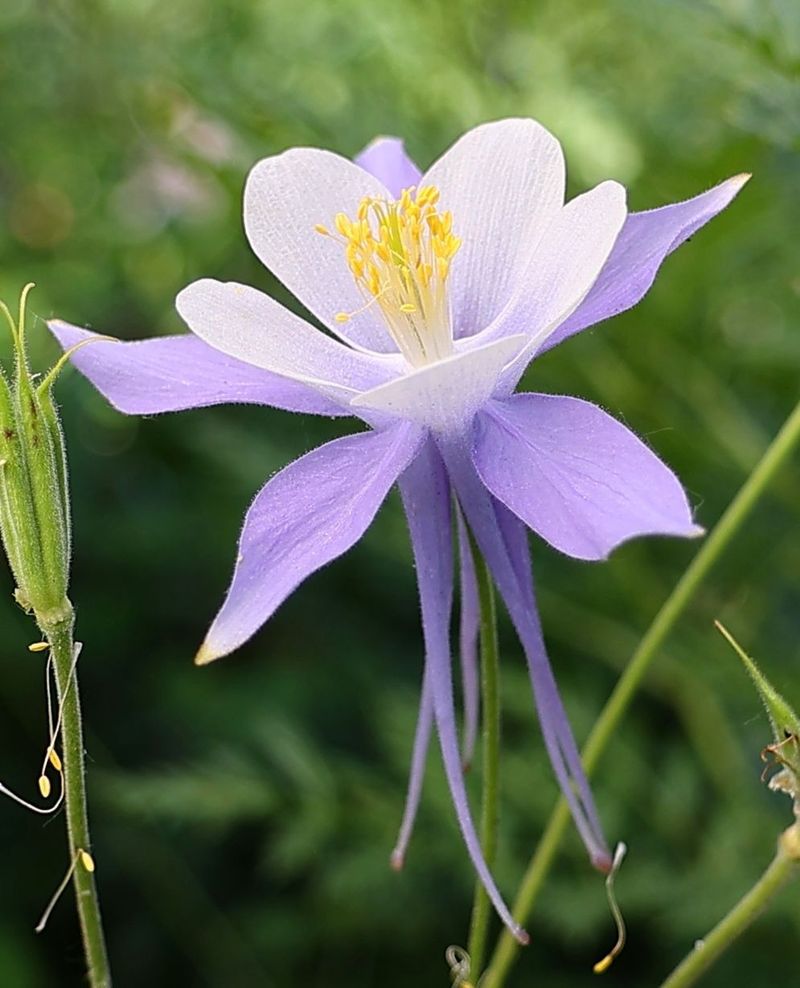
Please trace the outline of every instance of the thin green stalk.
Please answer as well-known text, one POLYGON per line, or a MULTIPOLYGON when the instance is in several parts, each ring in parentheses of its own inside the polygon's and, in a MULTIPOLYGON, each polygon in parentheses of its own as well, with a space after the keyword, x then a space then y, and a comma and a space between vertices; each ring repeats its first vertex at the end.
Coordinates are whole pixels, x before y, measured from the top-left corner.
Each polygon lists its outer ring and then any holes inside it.
POLYGON ((687 988, 695 983, 751 924, 770 903, 776 894, 792 879, 800 877, 800 826, 796 823, 781 835, 774 859, 761 877, 728 914, 706 937, 696 943, 694 948, 663 983, 662 988, 687 988))
MULTIPOLYGON (((642 681, 655 655, 701 584, 739 530, 777 472, 800 441, 800 403, 798 403, 687 568, 650 625, 595 724, 581 755, 587 775, 591 775, 642 681)), ((528 867, 514 906, 514 917, 520 924, 525 925, 569 822, 569 811, 563 796, 553 812, 528 867)), ((501 988, 520 945, 505 931, 501 936, 481 988, 501 988)))
MULTIPOLYGON (((499 652, 497 632, 497 614, 494 588, 488 567, 473 545, 473 554, 479 555, 476 568, 480 609, 481 688, 482 714, 482 776, 481 845, 488 867, 492 866, 496 855, 499 812, 499 763, 501 722, 499 692, 499 652)), ((491 910, 490 900, 479 880, 475 887, 468 946, 472 976, 477 983, 484 962, 491 910)))
POLYGON ((64 796, 70 862, 77 862, 73 872, 73 882, 91 988, 111 988, 111 979, 94 876, 83 864, 81 851, 89 852, 91 847, 88 825, 81 712, 76 671, 72 669, 75 645, 73 636, 74 616, 71 605, 65 600, 61 609, 47 614, 37 614, 37 621, 50 644, 59 700, 63 707, 61 729, 64 796))

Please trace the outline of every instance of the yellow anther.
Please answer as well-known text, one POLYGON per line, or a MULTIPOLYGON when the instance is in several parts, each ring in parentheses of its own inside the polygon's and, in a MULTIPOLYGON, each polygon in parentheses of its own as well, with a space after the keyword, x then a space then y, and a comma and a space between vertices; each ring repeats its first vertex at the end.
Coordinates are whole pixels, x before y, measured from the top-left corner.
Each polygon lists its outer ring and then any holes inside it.
POLYGON ((38 782, 39 791, 44 799, 48 798, 51 792, 51 785, 50 781, 46 775, 41 775, 38 782))
POLYGON ((365 311, 373 301, 377 304, 389 332, 408 361, 414 366, 421 366, 449 355, 454 350, 446 285, 452 258, 460 246, 460 240, 452 235, 452 217, 450 213, 439 214, 436 207, 439 197, 438 189, 429 185, 419 189, 405 188, 394 201, 368 196, 361 200, 353 220, 341 212, 334 217, 335 229, 340 237, 349 269, 368 305, 352 312, 335 314, 335 322, 343 323, 365 311))
POLYGON ((314 228, 316 232, 324 236, 332 236, 328 228, 322 224, 316 224, 314 228))
POLYGON ((87 872, 92 873, 95 871, 95 863, 91 855, 86 851, 80 848, 79 852, 79 856, 82 866, 87 872))
POLYGON ((48 759, 50 763, 57 772, 62 772, 62 762, 59 756, 56 751, 52 747, 48 751, 48 759))
POLYGON ((48 642, 44 641, 40 641, 29 644, 28 650, 35 653, 42 652, 46 650, 50 647, 48 642))

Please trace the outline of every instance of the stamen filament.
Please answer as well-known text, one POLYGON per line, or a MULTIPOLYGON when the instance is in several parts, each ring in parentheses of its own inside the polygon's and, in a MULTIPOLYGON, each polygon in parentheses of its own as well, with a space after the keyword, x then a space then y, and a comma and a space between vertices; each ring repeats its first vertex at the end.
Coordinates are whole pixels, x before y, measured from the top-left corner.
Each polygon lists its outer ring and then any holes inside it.
POLYGON ((616 876, 627 852, 627 846, 621 841, 617 846, 614 855, 611 869, 607 875, 605 884, 609 906, 617 928, 617 940, 610 952, 593 966, 594 973, 599 974, 608 970, 613 962, 623 949, 626 941, 626 928, 624 918, 616 898, 614 886, 616 876))
POLYGON ((79 862, 86 872, 92 873, 95 869, 95 863, 90 854, 82 848, 78 848, 75 853, 64 877, 48 903, 35 929, 36 934, 43 931, 56 904, 66 888, 79 862))
MULTIPOLYGON (((82 642, 75 642, 73 658, 69 671, 66 685, 64 689, 59 703, 57 716, 54 725, 52 721, 51 696, 49 674, 47 678, 48 715, 50 732, 49 741, 43 760, 40 778, 40 791, 42 779, 46 778, 45 773, 48 762, 54 767, 57 772, 61 772, 61 761, 54 747, 58 735, 61 727, 65 702, 75 678, 74 673, 82 648, 82 642)), ((50 660, 48 660, 48 673, 51 666, 50 660)))

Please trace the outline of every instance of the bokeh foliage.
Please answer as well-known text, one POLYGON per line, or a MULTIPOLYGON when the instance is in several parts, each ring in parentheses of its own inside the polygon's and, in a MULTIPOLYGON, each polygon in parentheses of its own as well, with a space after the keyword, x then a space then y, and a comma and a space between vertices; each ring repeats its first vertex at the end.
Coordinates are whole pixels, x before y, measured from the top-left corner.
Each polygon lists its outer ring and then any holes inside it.
MULTIPOLYGON (((32 308, 127 338, 179 330, 173 295, 195 277, 235 278, 286 296, 250 254, 241 230, 240 197, 245 171, 258 158, 297 144, 325 145, 350 156, 377 133, 400 133, 422 165, 475 122, 503 115, 536 115, 566 146, 572 193, 609 176, 624 181, 637 210, 686 197, 742 170, 756 175, 737 202, 667 263, 656 286, 637 309, 558 348, 528 372, 528 387, 592 398, 646 437, 683 477, 702 524, 712 525, 798 397, 800 326, 800 9, 794 0, 494 0, 269 0, 49 0, 5 0, 0 7, 0 295, 11 302, 25 280, 38 282, 32 308)), ((76 542, 72 598, 78 607, 98 875, 119 985, 433 987, 447 983, 443 947, 464 940, 472 880, 435 756, 407 869, 399 878, 386 867, 401 808, 422 663, 415 591, 402 515, 393 499, 357 550, 310 581, 239 655, 199 672, 189 661, 226 587, 242 510, 268 474, 344 426, 253 408, 214 409, 143 421, 118 416, 73 372, 59 386, 72 461, 76 542)), ((798 476, 787 469, 672 636, 598 774, 597 792, 609 834, 631 845, 619 889, 631 926, 629 947, 610 977, 620 986, 654 984, 765 866, 789 808, 760 787, 758 750, 770 737, 757 697, 710 621, 724 619, 794 705, 800 702, 798 476)), ((642 630, 695 550, 692 544, 653 540, 624 547, 602 566, 576 563, 536 545, 545 629, 577 733, 583 738, 642 630)), ((60 820, 44 826, 10 804, 1 807, 0 984, 24 987, 82 984, 77 925, 66 901, 40 939, 32 926, 66 862, 60 820)), ((613 937, 600 883, 571 837, 531 923, 533 938, 511 984, 584 985, 613 937)), ((510 896, 556 795, 532 713, 519 648, 504 634, 503 886, 510 896)), ((30 624, 13 607, 6 573, 0 701, 0 774, 6 783, 31 793, 45 734, 41 657, 26 652, 30 624)), ((792 982, 800 926, 796 889, 706 979, 710 987, 792 982)), ((42 367, 56 352, 41 324, 32 330, 42 367)))

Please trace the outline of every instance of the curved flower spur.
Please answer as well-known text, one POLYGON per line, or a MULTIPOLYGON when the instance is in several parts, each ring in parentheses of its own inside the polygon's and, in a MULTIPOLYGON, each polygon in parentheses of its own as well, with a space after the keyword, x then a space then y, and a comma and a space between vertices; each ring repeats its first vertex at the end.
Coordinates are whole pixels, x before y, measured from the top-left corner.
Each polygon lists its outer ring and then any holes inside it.
MULTIPOLYGON (((119 410, 147 414, 243 401, 321 415, 356 415, 368 428, 313 449, 272 478, 258 494, 245 517, 232 584, 195 660, 202 665, 231 652, 248 639, 307 576, 350 548, 364 534, 391 487, 398 482, 406 511, 418 576, 425 646, 422 694, 405 815, 393 861, 399 867, 412 829, 431 729, 435 723, 455 810, 472 861, 501 919, 523 943, 528 937, 512 918, 484 861, 469 808, 456 730, 449 632, 454 582, 453 523, 459 527, 467 748, 473 742, 477 712, 474 570, 464 520, 489 567, 525 651, 544 740, 556 774, 593 864, 607 872, 611 858, 544 646, 534 593, 526 526, 563 553, 585 560, 604 559, 619 543, 647 533, 691 537, 700 533, 678 479, 637 437, 601 409, 577 398, 513 392, 531 359, 575 333, 634 305, 646 293, 664 257, 730 202, 748 177, 734 177, 694 199, 647 212, 627 214, 624 188, 610 180, 564 204, 565 172, 560 144, 533 120, 510 118, 469 130, 422 176, 395 138, 378 139, 353 162, 323 149, 297 148, 259 162, 248 177, 244 199, 245 231, 257 256, 327 329, 322 332, 254 288, 204 278, 180 292, 176 308, 193 333, 123 344, 100 343, 75 353, 72 361, 119 410)), ((49 326, 65 348, 92 334, 56 320, 49 326)))

